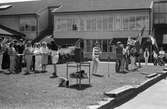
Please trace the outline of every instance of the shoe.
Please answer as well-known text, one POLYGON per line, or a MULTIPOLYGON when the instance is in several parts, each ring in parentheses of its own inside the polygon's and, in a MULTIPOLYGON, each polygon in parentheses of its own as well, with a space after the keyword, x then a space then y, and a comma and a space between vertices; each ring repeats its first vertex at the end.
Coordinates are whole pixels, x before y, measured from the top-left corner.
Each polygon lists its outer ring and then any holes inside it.
POLYGON ((27 72, 23 75, 29 75, 31 73, 27 72))
POLYGON ((56 73, 52 73, 52 76, 49 78, 57 78, 58 77, 56 73))

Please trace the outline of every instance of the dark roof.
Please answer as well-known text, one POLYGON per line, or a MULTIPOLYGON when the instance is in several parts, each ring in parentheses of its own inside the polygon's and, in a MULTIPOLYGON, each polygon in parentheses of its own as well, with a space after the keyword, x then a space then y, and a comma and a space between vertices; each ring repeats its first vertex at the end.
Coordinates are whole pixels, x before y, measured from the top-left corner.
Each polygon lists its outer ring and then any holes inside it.
POLYGON ((44 9, 48 7, 47 5, 47 1, 45 0, 36 0, 38 1, 33 1, 19 2, 5 3, 1 3, 0 6, 3 5, 11 5, 11 7, 6 9, 1 9, 0 11, 0 15, 9 15, 24 14, 37 14, 44 9))
POLYGON ((112 10, 129 9, 149 9, 151 4, 152 0, 62 0, 62 7, 55 12, 67 12, 84 11, 89 11, 106 10, 112 10))
POLYGON ((10 36, 20 39, 18 38, 23 38, 24 39, 25 38, 25 34, 24 34, 12 29, 2 25, 0 25, 0 29, 4 31, 2 34, 0 31, 0 35, 9 36, 10 36))

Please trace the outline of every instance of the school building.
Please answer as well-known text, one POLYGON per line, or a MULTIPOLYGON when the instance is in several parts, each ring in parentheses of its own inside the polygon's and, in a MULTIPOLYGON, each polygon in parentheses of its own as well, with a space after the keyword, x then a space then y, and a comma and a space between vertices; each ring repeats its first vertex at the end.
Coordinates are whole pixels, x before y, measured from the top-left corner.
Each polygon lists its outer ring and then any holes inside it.
POLYGON ((167 46, 166 48, 167 44, 167 1, 165 0, 159 0, 154 2, 154 7, 152 11, 153 13, 153 29, 155 36, 156 39, 159 46, 162 46, 165 50, 166 52, 167 50, 167 46))
POLYGON ((129 36, 134 37, 136 37, 140 32, 143 27, 145 27, 144 36, 145 38, 151 32, 152 28, 152 20, 153 22, 152 15, 152 8, 153 4, 152 0, 62 0, 62 6, 57 9, 53 9, 52 12, 54 16, 54 28, 53 32, 54 36, 58 41, 58 43, 64 42, 69 43, 74 41, 77 39, 82 39, 83 41, 81 45, 82 45, 84 52, 84 57, 89 58, 91 58, 92 50, 94 44, 97 40, 100 43, 102 51, 102 55, 101 59, 108 59, 108 57, 113 58, 114 54, 114 48, 112 44, 119 40, 125 42, 126 40, 129 36))
POLYGON ((113 58, 115 49, 112 45, 118 41, 121 41, 125 43, 128 37, 136 37, 140 32, 143 27, 145 27, 143 38, 147 37, 149 34, 153 33, 156 39, 159 46, 166 46, 167 42, 167 30, 166 32, 167 24, 167 0, 35 0, 31 1, 23 2, 1 3, 0 6, 0 32, 0 36, 3 33, 15 34, 15 36, 20 35, 24 36, 27 39, 33 39, 42 37, 52 33, 58 44, 63 45, 70 45, 74 44, 78 39, 82 39, 80 45, 83 49, 85 58, 91 58, 91 54, 94 43, 97 41, 100 43, 103 53, 101 59, 108 59, 108 57, 113 58))
POLYGON ((48 5, 46 0, 32 0, 34 1, 20 2, 2 3, 0 5, 0 25, 1 25, 8 29, 1 28, 1 26, 0 27, 1 31, 0 31, 1 36, 5 35, 5 33, 4 31, 8 32, 8 30, 11 30, 22 34, 17 34, 16 36, 22 35, 26 38, 24 39, 34 39, 37 37, 47 34, 48 30, 48 5))

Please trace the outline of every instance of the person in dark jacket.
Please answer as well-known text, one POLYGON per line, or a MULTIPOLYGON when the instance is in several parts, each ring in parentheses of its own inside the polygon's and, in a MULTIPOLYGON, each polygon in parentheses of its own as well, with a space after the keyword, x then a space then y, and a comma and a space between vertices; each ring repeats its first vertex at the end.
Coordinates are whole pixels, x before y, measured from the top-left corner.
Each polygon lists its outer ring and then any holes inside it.
POLYGON ((123 56, 123 48, 121 46, 122 43, 119 41, 118 43, 117 41, 116 54, 116 61, 115 70, 116 72, 120 72, 121 62, 121 60, 123 56))

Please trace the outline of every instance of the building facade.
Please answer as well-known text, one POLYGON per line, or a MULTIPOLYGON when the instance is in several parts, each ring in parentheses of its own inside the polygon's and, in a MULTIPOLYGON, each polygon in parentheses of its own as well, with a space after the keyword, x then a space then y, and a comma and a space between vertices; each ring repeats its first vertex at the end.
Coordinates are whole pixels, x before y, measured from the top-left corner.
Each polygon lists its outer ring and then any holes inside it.
POLYGON ((43 1, 31 1, 29 2, 19 2, 0 4, 0 6, 9 6, 8 8, 0 9, 0 24, 16 31, 17 31, 26 35, 26 39, 28 39, 32 40, 39 36, 41 32, 47 29, 48 25, 48 11, 47 4, 43 1))
POLYGON ((167 49, 166 47, 167 43, 167 1, 163 0, 159 0, 154 2, 153 11, 153 28, 156 40, 157 40, 157 43, 159 47, 163 47, 166 51, 167 49))
MULTIPOLYGON (((113 58, 114 58, 115 54, 113 45, 113 40, 117 39, 122 40, 122 39, 126 39, 129 37, 136 37, 140 32, 143 27, 145 27, 144 36, 144 37, 148 36, 148 35, 152 28, 151 11, 150 7, 138 8, 132 8, 127 7, 124 9, 117 7, 117 9, 113 9, 112 7, 108 8, 109 7, 103 7, 103 9, 99 8, 98 10, 96 6, 91 6, 82 10, 82 7, 79 8, 79 6, 75 8, 76 3, 67 3, 66 5, 66 0, 63 5, 64 7, 61 8, 57 10, 53 11, 54 19, 54 29, 53 33, 55 38, 60 39, 60 38, 64 40, 69 39, 77 38, 79 39, 83 39, 83 43, 84 57, 90 59, 91 57, 92 49, 94 45, 94 44, 97 40, 100 44, 103 53, 101 59, 108 59, 108 57, 113 58), (73 7, 72 9, 69 7, 73 7)), ((96 5, 96 1, 92 4, 96 5)), ((121 0, 116 1, 119 2, 123 0, 121 0)), ((113 1, 108 2, 111 3, 115 1, 113 1)))

